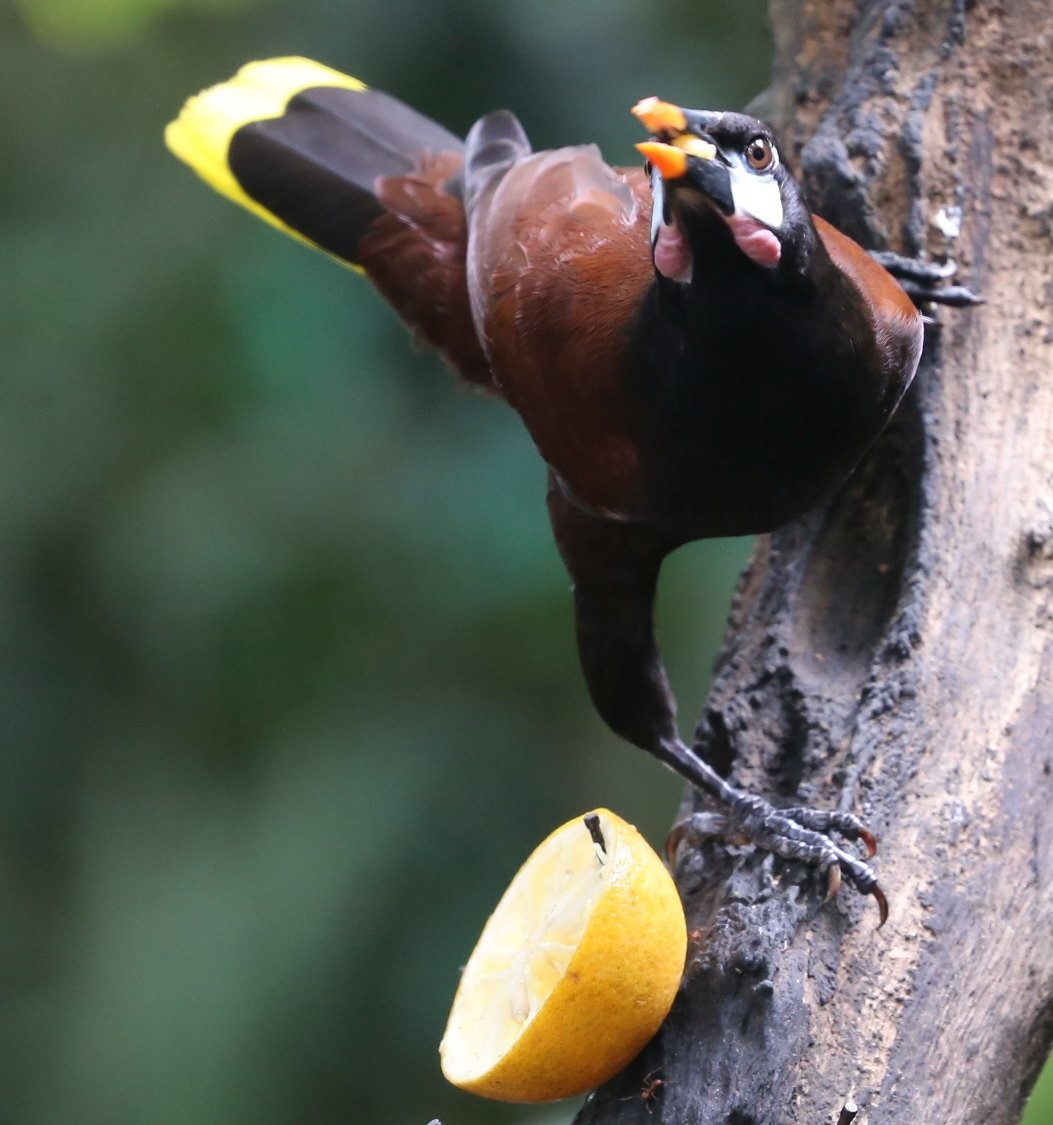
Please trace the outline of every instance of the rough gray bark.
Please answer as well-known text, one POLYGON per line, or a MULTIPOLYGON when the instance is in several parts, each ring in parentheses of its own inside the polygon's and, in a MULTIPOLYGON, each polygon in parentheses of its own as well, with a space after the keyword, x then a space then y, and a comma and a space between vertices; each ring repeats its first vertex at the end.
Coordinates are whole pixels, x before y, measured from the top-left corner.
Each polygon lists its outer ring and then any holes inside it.
POLYGON ((873 903, 846 889, 831 905, 804 872, 753 851, 709 844, 681 854, 677 872, 693 933, 686 985, 666 1026, 637 1063, 584 1105, 579 1123, 834 1123, 849 1096, 861 1105, 855 1125, 1014 1123, 1053 1038, 1053 213, 1053 25, 1046 0, 967 5, 959 1, 772 0, 777 51, 772 115, 798 161, 816 209, 866 245, 960 262, 960 278, 982 292, 987 303, 976 310, 941 312, 913 389, 887 433, 837 497, 807 519, 762 540, 738 590, 714 688, 696 735, 709 759, 730 767, 733 781, 783 802, 846 807, 862 813, 881 838, 877 862, 892 914, 881 931, 873 903), (949 239, 934 221, 961 207, 961 236, 949 239))

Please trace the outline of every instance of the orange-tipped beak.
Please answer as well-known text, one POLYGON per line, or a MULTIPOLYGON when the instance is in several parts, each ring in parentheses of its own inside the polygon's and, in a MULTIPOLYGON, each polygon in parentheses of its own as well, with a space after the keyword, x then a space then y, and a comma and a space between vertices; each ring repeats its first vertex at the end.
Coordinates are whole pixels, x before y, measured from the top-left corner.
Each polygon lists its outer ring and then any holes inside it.
POLYGON ((680 133, 687 129, 687 120, 682 109, 674 104, 662 101, 653 96, 641 100, 630 110, 650 132, 657 134, 665 132, 680 133))
POLYGON ((638 143, 635 147, 653 167, 657 169, 665 180, 671 180, 679 178, 685 175, 688 167, 687 154, 681 149, 672 145, 654 141, 638 143))

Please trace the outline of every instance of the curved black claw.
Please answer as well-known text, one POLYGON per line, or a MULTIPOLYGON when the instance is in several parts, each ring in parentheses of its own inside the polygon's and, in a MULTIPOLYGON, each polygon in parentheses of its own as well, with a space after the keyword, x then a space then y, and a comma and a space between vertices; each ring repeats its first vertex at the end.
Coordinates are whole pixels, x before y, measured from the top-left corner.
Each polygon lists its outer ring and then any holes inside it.
POLYGON ((682 845, 690 839, 718 839, 731 843, 731 834, 728 828, 728 818, 724 814, 713 812, 694 812, 689 817, 674 824, 667 836, 665 844, 665 856, 671 867, 675 865, 677 855, 682 845))
POLYGON ((827 891, 824 897, 824 904, 829 902, 836 896, 840 889, 842 880, 840 866, 836 863, 831 865, 827 872, 827 891))
POLYGON ((869 893, 876 899, 879 909, 879 917, 878 930, 884 925, 888 918, 889 909, 887 898, 876 882, 869 893))
POLYGON ((870 251, 871 256, 900 282, 901 286, 916 305, 941 304, 953 307, 969 307, 983 303, 983 298, 963 285, 942 285, 957 273, 957 263, 952 260, 942 264, 924 262, 887 251, 870 251))
POLYGON ((887 898, 878 884, 876 876, 869 866, 865 863, 849 856, 839 860, 838 865, 843 875, 859 893, 872 896, 878 905, 879 915, 878 930, 887 922, 889 910, 887 898))

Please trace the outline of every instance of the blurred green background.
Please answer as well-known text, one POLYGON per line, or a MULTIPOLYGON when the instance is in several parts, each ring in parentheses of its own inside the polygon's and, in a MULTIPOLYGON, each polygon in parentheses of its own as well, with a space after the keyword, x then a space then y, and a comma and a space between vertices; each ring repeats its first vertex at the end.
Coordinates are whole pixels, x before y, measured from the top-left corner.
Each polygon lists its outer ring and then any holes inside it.
MULTIPOLYGON (((1 889, 0 1125, 201 1125, 380 1122, 400 1125, 569 1122, 574 1105, 537 1109, 483 1103, 444 1085, 436 1053, 459 967, 515 867, 551 827, 595 804, 610 804, 660 844, 680 797, 678 781, 605 731, 588 707, 573 648, 567 583, 545 525, 543 471, 520 426, 503 406, 462 393, 434 357, 421 354, 367 284, 218 199, 163 150, 161 130, 186 97, 256 57, 304 53, 402 96, 461 133, 485 109, 514 107, 539 147, 594 138, 613 160, 634 161, 631 103, 650 92, 692 104, 739 106, 765 85, 770 48, 761 3, 510 0, 24 0, 0 11, 0 247, 6 280, 0 308, 0 716, 0 871, 1 889)), ((660 613, 667 659, 689 723, 703 696, 732 584, 748 543, 696 544, 667 564, 660 613)))

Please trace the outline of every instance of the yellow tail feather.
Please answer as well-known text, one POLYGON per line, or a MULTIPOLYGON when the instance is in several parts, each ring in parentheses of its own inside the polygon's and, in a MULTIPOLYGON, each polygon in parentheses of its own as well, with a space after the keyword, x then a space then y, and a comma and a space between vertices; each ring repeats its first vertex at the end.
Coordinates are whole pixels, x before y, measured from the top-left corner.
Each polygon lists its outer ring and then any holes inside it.
POLYGON ((306 88, 339 87, 351 90, 366 90, 366 85, 357 79, 306 58, 286 57, 251 62, 242 67, 232 79, 209 88, 188 99, 177 118, 166 126, 165 141, 168 149, 217 191, 291 237, 318 249, 317 244, 290 227, 266 208, 247 195, 231 172, 228 155, 231 139, 240 128, 253 122, 281 117, 291 99, 306 88))

